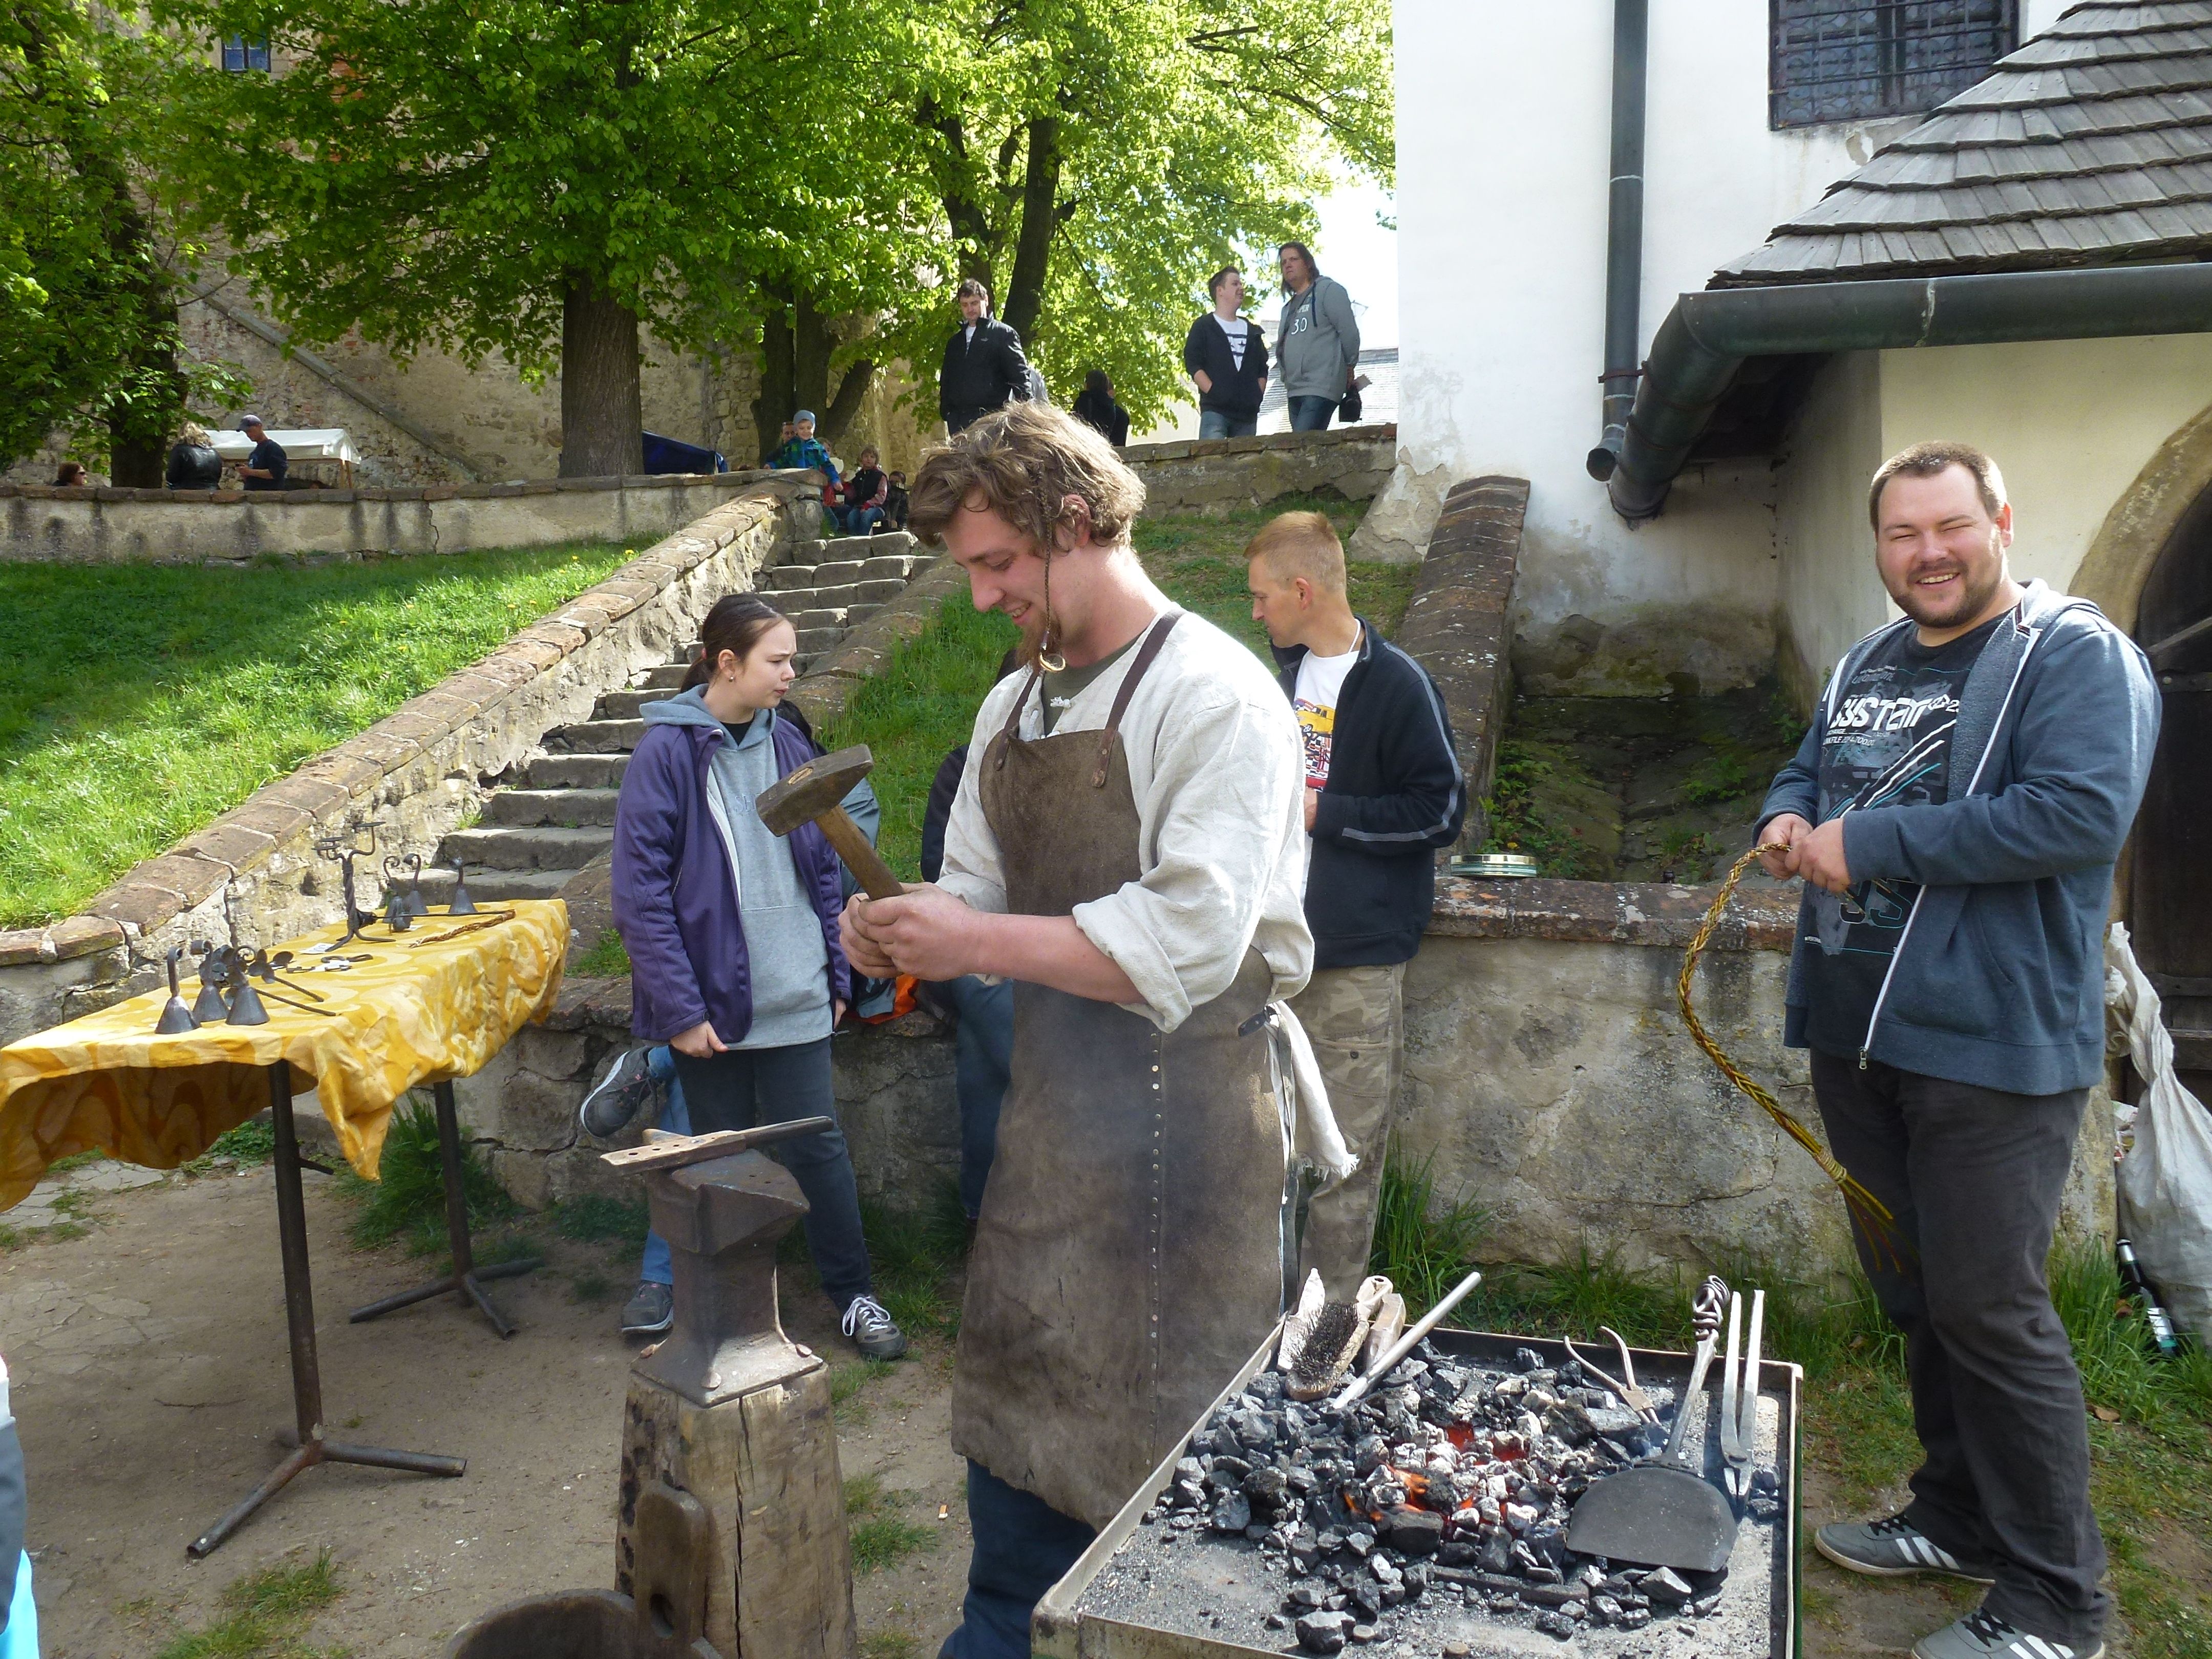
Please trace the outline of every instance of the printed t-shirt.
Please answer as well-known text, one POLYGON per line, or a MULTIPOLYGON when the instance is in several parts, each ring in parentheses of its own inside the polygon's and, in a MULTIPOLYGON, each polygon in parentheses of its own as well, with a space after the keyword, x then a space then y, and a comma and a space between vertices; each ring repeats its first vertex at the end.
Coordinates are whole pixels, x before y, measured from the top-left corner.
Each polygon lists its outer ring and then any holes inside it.
MULTIPOLYGON (((1819 820, 1822 824, 1849 811, 1945 803, 1952 742, 1964 682, 2002 620, 2002 616, 1942 646, 1925 647, 1910 626, 1868 653, 1837 698, 1822 747, 1819 772, 1819 820)), ((1808 1000, 1806 1042, 1823 1052, 1849 1057, 1863 1048, 1878 997, 1920 887, 1909 880, 1881 878, 1859 881, 1841 896, 1808 886, 1813 921, 1804 965, 1808 1000)))
POLYGON ((1226 337, 1235 368, 1241 372, 1249 343, 1249 324, 1242 317, 1224 320, 1216 313, 1215 320, 1226 337))
POLYGON ((1358 657, 1359 643, 1357 640, 1350 650, 1336 656, 1323 656, 1309 650, 1300 662, 1294 693, 1294 708, 1303 744, 1306 787, 1311 790, 1324 787, 1328 779, 1336 709, 1344 680, 1358 657))

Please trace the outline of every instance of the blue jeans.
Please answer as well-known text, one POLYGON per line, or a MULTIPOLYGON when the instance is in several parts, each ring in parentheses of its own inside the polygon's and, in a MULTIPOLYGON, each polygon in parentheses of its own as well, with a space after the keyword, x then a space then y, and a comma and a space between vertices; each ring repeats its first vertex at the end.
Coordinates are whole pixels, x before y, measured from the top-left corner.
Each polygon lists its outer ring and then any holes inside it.
MULTIPOLYGON (((653 1077, 667 1085, 666 1103, 657 1127, 669 1133, 689 1135, 691 1132, 689 1112, 680 1080, 677 1080, 672 1050, 666 1045, 659 1045, 648 1051, 647 1062, 653 1077)), ((645 1243, 640 1276, 642 1281, 673 1285, 670 1246, 657 1232, 650 1231, 645 1243)))
POLYGON ((836 514, 841 528, 847 535, 863 535, 872 533, 873 529, 883 519, 883 508, 872 507, 852 507, 838 509, 836 514))
POLYGON ((1291 431, 1296 432, 1319 431, 1328 426, 1337 407, 1338 399, 1312 395, 1290 397, 1287 400, 1291 431))
POLYGON ((1198 436, 1202 441, 1255 435, 1258 415, 1240 416, 1213 410, 1201 410, 1198 436))
POLYGON ((810 1206, 804 1223, 809 1249, 825 1291, 842 1313, 856 1297, 872 1293, 872 1275, 850 1155, 842 1128, 836 1127, 830 1037, 814 1042, 757 1049, 730 1049, 702 1059, 673 1053, 675 1072, 687 1098, 694 1133, 704 1133, 819 1115, 833 1118, 832 1128, 764 1149, 793 1176, 810 1206))
POLYGON ((1039 1498, 1011 1486, 973 1461, 969 1462, 968 1504, 974 1544, 962 1623, 943 1643, 937 1659, 1030 1659, 1030 1621, 1036 1603, 1097 1536, 1094 1529, 1079 1520, 1052 1509, 1039 1498))
POLYGON ((971 1221, 978 1216, 994 1152, 997 1127, 1004 1095, 1010 1083, 1013 1030, 1013 983, 1008 980, 992 986, 970 975, 945 983, 940 988, 957 1011, 955 1082, 961 1129, 960 1194, 964 1212, 971 1221))

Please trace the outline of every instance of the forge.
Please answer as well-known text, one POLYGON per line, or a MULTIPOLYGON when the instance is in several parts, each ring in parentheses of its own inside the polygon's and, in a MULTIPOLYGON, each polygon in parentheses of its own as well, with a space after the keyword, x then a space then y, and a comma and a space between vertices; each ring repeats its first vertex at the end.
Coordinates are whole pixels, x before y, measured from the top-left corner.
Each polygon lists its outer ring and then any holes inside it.
POLYGON ((1725 1568, 1703 1576, 1580 1555, 1565 1547, 1567 1516, 1589 1484, 1647 1455, 1687 1408, 1690 1456, 1717 1486, 1722 1475, 1716 1387, 1685 1403, 1689 1355, 1637 1351, 1635 1370, 1661 1420, 1646 1425, 1554 1341, 1438 1329, 1347 1412, 1285 1399, 1269 1340, 1037 1609, 1036 1652, 1062 1659, 1224 1659, 1231 1655, 1370 1653, 1407 1659, 1520 1659, 1565 1653, 1608 1659, 1793 1659, 1796 1653, 1799 1368, 1771 1360, 1760 1366, 1755 1484, 1725 1568))

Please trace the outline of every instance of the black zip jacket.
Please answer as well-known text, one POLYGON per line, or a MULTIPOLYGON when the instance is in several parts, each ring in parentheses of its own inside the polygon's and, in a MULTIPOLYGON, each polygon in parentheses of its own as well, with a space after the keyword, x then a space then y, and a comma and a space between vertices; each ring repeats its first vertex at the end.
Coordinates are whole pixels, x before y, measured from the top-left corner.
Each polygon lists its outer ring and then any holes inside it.
MULTIPOLYGON (((1315 938, 1316 969, 1395 963, 1414 957, 1433 908, 1434 852, 1455 842, 1463 824, 1467 795, 1443 696, 1422 665, 1363 618, 1358 657, 1344 680, 1335 712, 1328 780, 1317 803, 1305 896, 1306 917, 1315 938)), ((1274 649, 1282 689, 1293 700, 1304 647, 1274 649)))
POLYGON ((1030 395, 1029 366, 1018 334, 1007 325, 987 316, 977 323, 971 343, 963 327, 956 329, 947 343, 940 374, 940 415, 956 433, 983 415, 1013 400, 1027 401, 1030 395))
POLYGON ((1242 416, 1255 416, 1260 409, 1268 369, 1267 350, 1258 325, 1249 321, 1243 367, 1237 367, 1228 339, 1213 313, 1208 312, 1194 321, 1187 337, 1183 359, 1186 372, 1194 374, 1201 369, 1209 375, 1212 390, 1200 393, 1200 410, 1242 416))

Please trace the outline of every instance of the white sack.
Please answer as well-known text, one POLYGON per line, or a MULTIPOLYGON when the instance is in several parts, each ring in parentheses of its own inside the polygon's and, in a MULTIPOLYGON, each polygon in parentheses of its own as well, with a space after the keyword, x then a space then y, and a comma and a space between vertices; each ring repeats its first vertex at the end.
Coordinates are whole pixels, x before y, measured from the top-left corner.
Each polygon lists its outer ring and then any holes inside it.
POLYGON ((2179 1328, 2203 1339, 2212 1337, 2212 1115, 2174 1076, 2172 1041, 2161 1019, 2160 997, 2134 957, 2124 926, 2116 922, 2110 926, 2106 945, 2109 1046, 2126 1051, 2148 1088, 2133 1116, 2133 1146, 2118 1165, 2118 1201, 2121 1232, 2131 1241, 2142 1268, 2179 1328))

